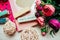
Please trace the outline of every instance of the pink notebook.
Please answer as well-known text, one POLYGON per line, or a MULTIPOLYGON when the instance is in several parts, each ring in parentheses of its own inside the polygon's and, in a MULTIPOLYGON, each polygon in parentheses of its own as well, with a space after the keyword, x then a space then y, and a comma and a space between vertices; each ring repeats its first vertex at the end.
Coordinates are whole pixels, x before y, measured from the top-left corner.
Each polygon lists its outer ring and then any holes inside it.
POLYGON ((2 1, 0 4, 0 9, 1 11, 8 10, 10 14, 8 17, 13 23, 13 21, 14 19, 11 8, 9 1, 10 0, 8 0, 5 2, 3 2, 3 0, 2 1))

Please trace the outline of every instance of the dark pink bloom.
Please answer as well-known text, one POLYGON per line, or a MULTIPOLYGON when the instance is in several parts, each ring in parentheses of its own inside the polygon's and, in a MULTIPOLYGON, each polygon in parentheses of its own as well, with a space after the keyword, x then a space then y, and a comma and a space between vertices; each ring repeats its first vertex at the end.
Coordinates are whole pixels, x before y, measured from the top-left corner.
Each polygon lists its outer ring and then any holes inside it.
POLYGON ((54 30, 59 29, 59 25, 58 27, 59 21, 56 19, 51 19, 49 22, 49 26, 53 28, 54 30))
POLYGON ((40 11, 42 10, 42 6, 39 5, 35 8, 40 11))
POLYGON ((59 27, 60 29, 60 21, 58 25, 59 27))

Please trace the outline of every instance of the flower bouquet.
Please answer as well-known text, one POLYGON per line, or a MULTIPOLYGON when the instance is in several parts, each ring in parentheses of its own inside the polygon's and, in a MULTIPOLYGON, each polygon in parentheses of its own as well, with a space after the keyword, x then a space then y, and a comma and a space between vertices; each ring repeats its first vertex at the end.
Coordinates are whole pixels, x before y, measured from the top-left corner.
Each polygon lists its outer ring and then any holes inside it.
POLYGON ((53 32, 54 35, 59 31, 60 27, 60 1, 58 0, 36 0, 36 11, 35 16, 37 17, 37 21, 39 24, 41 28, 41 33, 44 37, 48 31, 48 27, 49 29, 51 26, 52 30, 50 31, 50 35, 54 36, 52 34, 53 32), (47 24, 48 26, 49 27, 46 26, 47 24))

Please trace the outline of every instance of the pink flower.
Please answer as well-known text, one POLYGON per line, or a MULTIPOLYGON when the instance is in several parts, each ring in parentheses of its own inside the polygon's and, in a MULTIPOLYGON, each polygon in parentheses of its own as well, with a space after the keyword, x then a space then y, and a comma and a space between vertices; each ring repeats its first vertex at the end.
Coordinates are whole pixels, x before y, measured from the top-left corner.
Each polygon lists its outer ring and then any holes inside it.
POLYGON ((59 21, 56 19, 50 19, 49 22, 49 26, 53 28, 54 30, 59 29, 59 21))
POLYGON ((41 1, 42 0, 36 0, 36 4, 37 6, 40 5, 41 1))
POLYGON ((51 5, 45 5, 42 10, 43 14, 46 16, 52 16, 54 14, 55 10, 55 8, 51 5))
POLYGON ((40 26, 44 26, 44 18, 42 17, 38 17, 37 20, 40 26))
POLYGON ((42 6, 38 5, 36 8, 36 10, 42 11, 40 10, 42 10, 42 6))
POLYGON ((46 35, 46 32, 43 32, 41 33, 43 37, 44 36, 46 35))

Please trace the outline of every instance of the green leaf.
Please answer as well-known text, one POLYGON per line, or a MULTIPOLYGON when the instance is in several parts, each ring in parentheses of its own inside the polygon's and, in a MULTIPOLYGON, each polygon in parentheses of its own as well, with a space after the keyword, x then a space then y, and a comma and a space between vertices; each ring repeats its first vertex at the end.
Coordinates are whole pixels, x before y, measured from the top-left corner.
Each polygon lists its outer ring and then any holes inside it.
POLYGON ((50 33, 51 36, 54 37, 53 34, 53 30, 51 30, 50 33))
POLYGON ((42 11, 39 11, 39 13, 42 17, 43 14, 42 11))

